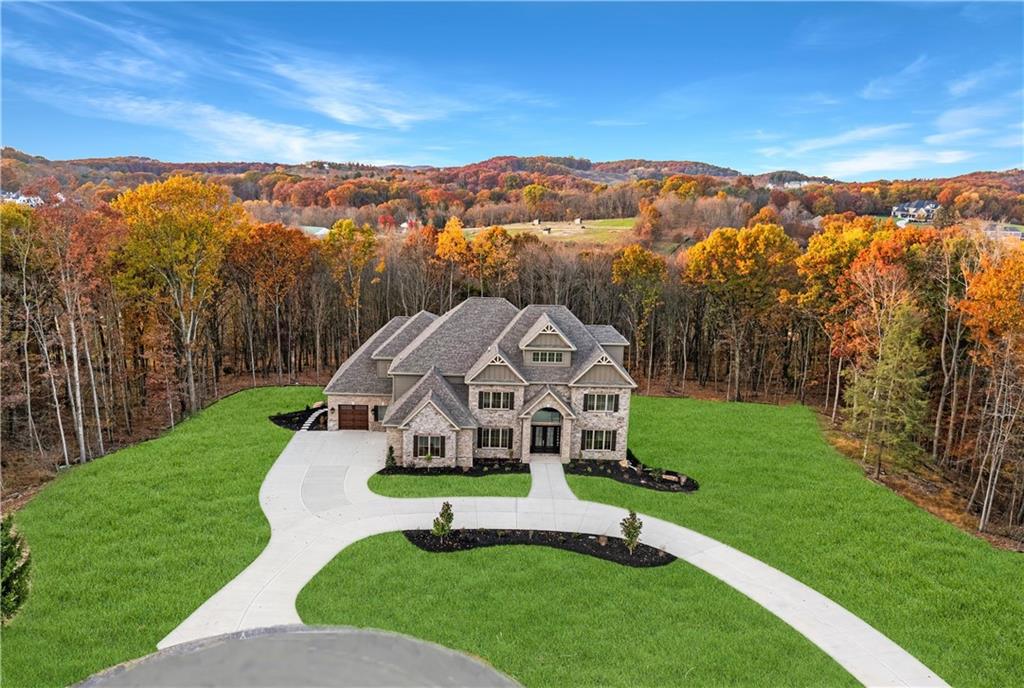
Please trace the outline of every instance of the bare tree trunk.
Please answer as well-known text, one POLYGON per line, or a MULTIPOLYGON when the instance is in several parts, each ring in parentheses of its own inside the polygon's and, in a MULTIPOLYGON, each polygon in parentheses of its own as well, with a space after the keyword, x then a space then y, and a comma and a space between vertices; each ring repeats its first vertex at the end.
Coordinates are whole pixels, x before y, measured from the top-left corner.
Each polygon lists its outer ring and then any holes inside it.
POLYGON ((41 323, 37 320, 36 333, 44 358, 49 379, 58 428, 58 432, 61 442, 65 468, 70 465, 68 449, 64 429, 56 381, 47 344, 46 345, 45 334, 42 330, 41 323))
MULTIPOLYGON (((56 331, 60 345, 62 359, 65 371, 65 378, 76 438, 79 446, 79 463, 85 463, 88 459, 88 453, 85 438, 83 412, 80 404, 81 400, 80 394, 75 394, 77 385, 72 383, 72 370, 68 363, 67 346, 60 325, 59 320, 55 315, 54 320, 56 331)), ((77 368, 77 354, 74 358, 77 368)), ((80 392, 80 387, 76 390, 80 392)))
POLYGON ((844 358, 840 356, 837 367, 836 379, 833 402, 831 417, 832 424, 835 425, 836 421, 839 397, 840 395, 840 384, 844 358))
POLYGON ((103 427, 101 418, 95 378, 88 339, 89 340, 81 310, 81 306, 79 303, 79 316, 82 326, 82 338, 91 388, 95 419, 99 455, 105 454, 105 450, 103 438, 103 427))

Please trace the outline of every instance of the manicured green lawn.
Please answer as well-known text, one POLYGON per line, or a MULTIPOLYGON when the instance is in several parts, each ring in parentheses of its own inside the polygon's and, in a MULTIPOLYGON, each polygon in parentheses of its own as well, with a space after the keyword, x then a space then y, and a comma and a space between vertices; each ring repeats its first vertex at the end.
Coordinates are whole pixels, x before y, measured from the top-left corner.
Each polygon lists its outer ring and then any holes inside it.
POLYGON ((635 398, 632 405, 630 445, 643 462, 688 473, 700 481, 700 491, 686 497, 635 489, 612 481, 568 476, 570 485, 579 498, 617 504, 688 526, 755 556, 832 598, 894 640, 953 685, 1003 686, 1024 684, 1024 555, 999 550, 961 531, 864 478, 861 469, 838 454, 824 441, 814 414, 808 408, 708 402, 684 399, 635 398))
POLYGON ((631 229, 637 220, 633 217, 627 218, 609 218, 583 221, 589 227, 593 227, 617 229, 631 229))
POLYGON ((401 534, 391 533, 361 541, 343 551, 300 594, 297 605, 302 621, 313 624, 347 624, 391 630, 426 639, 481 657, 527 686, 669 686, 673 685, 852 686, 858 684, 827 656, 763 608, 709 576, 681 562, 650 569, 635 569, 581 555, 540 547, 497 547, 447 554, 427 553, 409 544, 401 534))
POLYGON ((297 409, 322 397, 317 387, 257 389, 230 396, 163 436, 75 468, 58 478, 15 516, 31 548, 34 566, 31 593, 25 608, 2 633, 1 684, 6 687, 70 685, 113 664, 153 652, 157 642, 254 559, 269 538, 269 528, 258 503, 258 486, 293 433, 269 423, 267 415, 297 409))
MULTIPOLYGON (((686 472, 701 481, 700 491, 687 495, 658 493, 599 478, 567 476, 579 498, 625 506, 689 526, 756 556, 834 599, 882 631, 955 686, 1024 686, 1024 557, 992 548, 865 479, 860 469, 833 450, 823 438, 814 414, 807 408, 636 397, 632 405, 630 446, 645 463, 686 472)), ((628 569, 582 556, 539 548, 510 547, 442 555, 425 553, 389 534, 344 550, 299 596, 299 611, 306 622, 366 625, 409 633, 477 654, 530 686, 568 684, 837 685, 851 680, 837 665, 772 616, 716 580, 680 562, 658 570, 628 569)), ((508 494, 505 486, 484 481, 497 494, 508 494)))
POLYGON ((385 496, 406 498, 450 496, 487 496, 499 495, 517 497, 526 497, 530 488, 530 474, 501 474, 473 477, 453 475, 416 476, 406 475, 373 475, 368 484, 373 492, 385 496))

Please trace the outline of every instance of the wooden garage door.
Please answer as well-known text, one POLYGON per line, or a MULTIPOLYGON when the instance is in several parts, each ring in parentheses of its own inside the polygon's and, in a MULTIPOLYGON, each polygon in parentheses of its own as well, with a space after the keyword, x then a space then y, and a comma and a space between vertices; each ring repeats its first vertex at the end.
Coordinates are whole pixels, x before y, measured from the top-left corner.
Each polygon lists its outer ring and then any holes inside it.
POLYGON ((339 428, 343 429, 368 430, 368 406, 364 405, 338 405, 339 428))

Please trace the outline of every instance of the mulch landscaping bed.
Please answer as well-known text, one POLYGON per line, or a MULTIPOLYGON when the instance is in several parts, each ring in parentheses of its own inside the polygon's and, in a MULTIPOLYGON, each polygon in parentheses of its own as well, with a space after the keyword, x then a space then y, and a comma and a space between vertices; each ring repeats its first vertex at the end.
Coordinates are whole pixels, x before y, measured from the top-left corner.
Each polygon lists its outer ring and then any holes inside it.
MULTIPOLYGON (((663 470, 646 466, 629 451, 625 462, 573 460, 564 465, 565 472, 574 475, 609 478, 628 484, 658 491, 679 492, 693 492, 699 488, 698 482, 692 478, 670 470, 663 470)), ((388 466, 380 471, 380 475, 455 475, 473 477, 517 473, 529 473, 529 464, 517 460, 497 459, 476 459, 472 467, 419 467, 388 466)))
POLYGON ((530 473, 529 464, 517 460, 497 459, 474 459, 474 466, 468 467, 434 467, 388 466, 379 471, 379 475, 415 475, 419 476, 442 475, 454 475, 472 477, 481 477, 490 475, 530 473))
POLYGON ((638 460, 633 454, 631 450, 627 450, 627 458, 623 462, 571 460, 565 467, 565 473, 575 475, 607 477, 624 483, 659 491, 678 492, 693 492, 699 488, 698 482, 690 477, 671 470, 664 470, 647 466, 638 460))
POLYGON ((453 552, 485 547, 508 545, 537 545, 566 550, 633 567, 652 567, 666 565, 675 561, 676 557, 662 550, 640 543, 631 555, 622 538, 541 530, 509 530, 463 529, 454 531, 442 540, 427 530, 408 530, 402 532, 412 544, 423 550, 431 552, 453 552))
MULTIPOLYGON (((307 419, 314 413, 324 407, 315 405, 301 410, 274 415, 269 417, 272 422, 281 427, 294 431, 299 431, 307 419)), ((322 414, 309 429, 314 430, 326 430, 326 418, 327 414, 322 414)))

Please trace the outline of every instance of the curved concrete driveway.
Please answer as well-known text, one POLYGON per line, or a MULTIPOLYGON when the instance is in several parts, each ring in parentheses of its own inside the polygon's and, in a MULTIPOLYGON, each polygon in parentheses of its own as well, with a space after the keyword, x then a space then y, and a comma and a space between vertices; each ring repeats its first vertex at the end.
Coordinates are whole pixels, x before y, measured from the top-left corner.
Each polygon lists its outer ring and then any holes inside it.
POLYGON ((390 632, 344 627, 285 626, 241 632, 180 644, 100 673, 79 684, 74 688, 180 688, 186 686, 206 686, 250 688, 278 688, 282 686, 358 686, 364 688, 438 687, 515 688, 519 684, 478 659, 429 642, 390 632))
MULTIPOLYGON (((368 536, 407 529, 429 529, 445 498, 401 499, 378 496, 368 489, 367 479, 382 468, 386 442, 383 432, 297 432, 267 475, 260 492, 260 502, 273 530, 268 546, 250 566, 208 600, 157 645, 162 648, 215 635, 270 626, 301 623, 295 608, 296 597, 309 580, 345 547, 368 536)), ((824 651, 866 686, 946 686, 940 677, 878 631, 836 603, 781 572, 722 543, 681 526, 641 514, 644 524, 641 542, 666 551, 716 577, 768 609, 824 651)), ((533 482, 528 498, 451 497, 456 528, 537 529, 617 536, 626 509, 576 499, 567 486, 560 463, 531 463, 533 482)))

